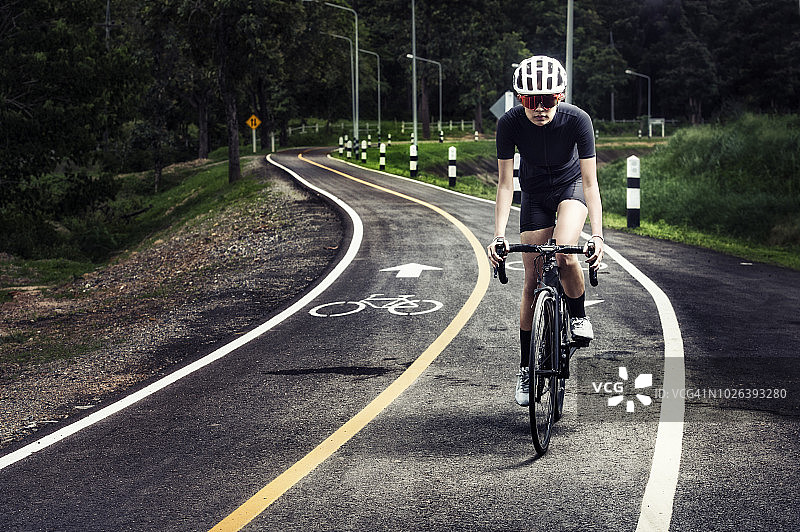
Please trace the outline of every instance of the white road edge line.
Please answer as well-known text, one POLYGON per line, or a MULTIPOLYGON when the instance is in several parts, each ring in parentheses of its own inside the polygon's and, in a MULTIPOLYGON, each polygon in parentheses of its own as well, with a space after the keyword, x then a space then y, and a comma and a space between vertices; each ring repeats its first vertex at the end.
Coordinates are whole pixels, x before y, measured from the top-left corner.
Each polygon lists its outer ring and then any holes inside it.
MULTIPOLYGON (((666 394, 662 401, 659 421, 650 474, 643 497, 636 532, 668 531, 672 515, 673 505, 681 459, 685 408, 684 399, 678 394, 666 394)), ((664 337, 664 369, 663 390, 685 389, 685 369, 683 339, 674 309, 667 295, 650 279, 620 254, 605 244, 604 251, 649 292, 657 307, 664 337)), ((414 182, 459 196, 494 205, 494 201, 470 196, 438 186, 377 170, 372 171, 399 179, 414 182)), ((335 159, 352 166, 364 168, 354 163, 335 159)), ((582 231, 581 237, 588 240, 592 236, 582 231)))
POLYGON ((276 162, 268 154, 267 161, 284 170, 305 186, 329 198, 345 211, 351 218, 353 225, 353 236, 345 255, 324 280, 292 305, 266 322, 233 341, 198 360, 107 406, 78 421, 0 458, 0 470, 5 468, 78 432, 111 416, 223 357, 260 336, 300 310, 320 295, 341 275, 354 259, 362 243, 363 237, 363 224, 359 216, 351 207, 334 195, 313 185, 288 168, 276 162))

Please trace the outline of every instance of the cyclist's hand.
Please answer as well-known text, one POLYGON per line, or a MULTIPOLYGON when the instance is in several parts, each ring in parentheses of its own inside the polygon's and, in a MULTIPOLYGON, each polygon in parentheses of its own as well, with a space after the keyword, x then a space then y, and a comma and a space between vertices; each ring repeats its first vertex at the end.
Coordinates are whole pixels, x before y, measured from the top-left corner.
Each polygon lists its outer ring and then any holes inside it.
POLYGON ((493 266, 493 267, 497 267, 500 262, 504 260, 504 256, 509 251, 510 247, 508 243, 504 237, 498 236, 487 246, 488 257, 493 266), (502 256, 497 253, 497 248, 500 243, 506 251, 502 256))
POLYGON ((602 237, 594 236, 584 245, 584 252, 588 257, 587 262, 593 270, 598 270, 604 254, 604 242, 602 237), (589 254, 590 242, 593 246, 593 253, 589 254))

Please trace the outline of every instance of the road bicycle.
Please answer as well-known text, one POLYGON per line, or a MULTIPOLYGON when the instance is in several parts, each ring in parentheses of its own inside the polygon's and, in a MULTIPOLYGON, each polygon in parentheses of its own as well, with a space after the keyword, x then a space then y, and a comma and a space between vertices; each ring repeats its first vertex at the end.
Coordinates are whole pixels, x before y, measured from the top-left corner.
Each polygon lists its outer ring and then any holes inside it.
MULTIPOLYGON (((552 238, 546 245, 513 244, 507 252, 502 242, 496 245, 496 253, 502 257, 512 252, 525 252, 538 253, 535 263, 538 280, 533 306, 534 312, 529 361, 530 389, 529 413, 532 440, 538 454, 543 455, 548 449, 554 423, 562 417, 564 402, 566 382, 569 377, 569 361, 577 349, 588 346, 588 340, 573 338, 570 331, 570 319, 556 258, 556 254, 584 254, 583 247, 556 245, 552 238)), ((508 282, 504 260, 495 269, 495 275, 504 285, 508 282)), ((597 286, 597 271, 589 268, 590 285, 597 286)), ((594 254, 594 244, 589 242, 586 257, 594 254)))
POLYGON ((402 294, 395 297, 380 297, 384 294, 378 293, 357 301, 341 301, 323 304, 313 308, 309 312, 312 316, 323 317, 338 317, 357 313, 369 307, 377 309, 385 309, 396 315, 407 316, 424 314, 437 311, 444 305, 440 301, 432 300, 412 299, 414 294, 402 294))

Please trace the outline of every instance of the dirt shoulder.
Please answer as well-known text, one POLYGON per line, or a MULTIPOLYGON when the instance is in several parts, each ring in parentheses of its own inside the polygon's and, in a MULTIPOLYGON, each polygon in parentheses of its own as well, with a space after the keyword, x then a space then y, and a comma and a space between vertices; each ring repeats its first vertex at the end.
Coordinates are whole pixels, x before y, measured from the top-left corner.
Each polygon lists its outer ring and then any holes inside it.
POLYGON ((107 398, 169 369, 184 360, 206 353, 215 345, 266 321, 265 317, 301 294, 334 260, 343 236, 342 222, 335 211, 316 196, 300 188, 282 172, 262 160, 249 170, 267 185, 259 199, 231 207, 213 218, 199 219, 158 239, 149 247, 128 254, 107 267, 59 287, 19 287, 0 308, 0 336, 17 340, 0 344, 5 360, 13 360, 15 354, 34 355, 47 362, 29 363, 4 362, 0 364, 0 449, 47 426, 94 407, 107 398))

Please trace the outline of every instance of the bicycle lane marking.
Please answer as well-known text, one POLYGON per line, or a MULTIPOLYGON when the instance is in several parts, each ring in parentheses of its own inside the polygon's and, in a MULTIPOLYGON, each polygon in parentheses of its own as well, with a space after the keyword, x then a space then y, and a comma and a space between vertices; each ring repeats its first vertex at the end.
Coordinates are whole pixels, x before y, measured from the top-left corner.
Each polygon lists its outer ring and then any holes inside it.
POLYGON ((321 295, 339 277, 355 258, 363 240, 363 224, 357 213, 345 203, 333 195, 309 183, 298 176, 294 176, 303 184, 329 198, 346 212, 353 224, 353 234, 349 247, 340 261, 319 284, 289 307, 266 322, 233 341, 188 365, 113 403, 92 414, 15 451, 0 457, 0 470, 52 445, 115 414, 223 357, 260 336, 302 309, 321 295))
MULTIPOLYGON (((685 406, 684 398, 670 395, 662 400, 660 415, 650 473, 641 504, 636 532, 669 530, 681 461, 685 406)), ((606 253, 649 292, 657 307, 664 339, 664 389, 685 389, 684 345, 677 317, 668 296, 648 277, 620 254, 608 246, 604 246, 606 253), (673 363, 667 363, 672 358, 673 363)), ((474 197, 386 172, 374 171, 383 175, 406 181, 411 181, 471 200, 492 204, 492 201, 474 197)), ((588 240, 591 235, 581 232, 582 238, 588 240)), ((359 166, 347 161, 339 161, 351 166, 359 166)))
MULTIPOLYGON (((270 505, 332 455, 374 419, 410 386, 421 375, 456 336, 474 313, 488 288, 490 279, 489 266, 484 254, 482 245, 468 228, 456 218, 439 207, 424 201, 360 179, 302 157, 304 152, 297 156, 301 160, 359 183, 413 202, 432 210, 450 222, 467 238, 473 249, 478 265, 478 279, 468 299, 447 327, 403 373, 365 407, 305 456, 261 489, 242 505, 212 528, 211 532, 239 530, 266 510, 270 505)), ((294 175, 292 171, 280 166, 294 175)))

